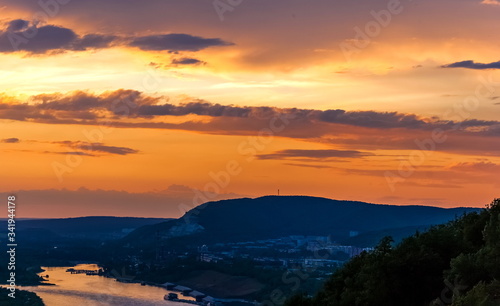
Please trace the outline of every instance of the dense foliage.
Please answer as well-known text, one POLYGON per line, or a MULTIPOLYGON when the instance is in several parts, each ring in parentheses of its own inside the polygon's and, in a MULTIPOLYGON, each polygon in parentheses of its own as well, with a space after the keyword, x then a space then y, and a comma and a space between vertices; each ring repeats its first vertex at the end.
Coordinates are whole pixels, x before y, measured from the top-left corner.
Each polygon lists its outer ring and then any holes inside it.
POLYGON ((405 239, 394 248, 390 237, 384 238, 372 253, 364 253, 348 262, 343 268, 335 272, 320 291, 314 297, 296 296, 287 301, 286 306, 373 306, 377 305, 394 306, 448 305, 457 306, 473 305, 478 306, 500 305, 500 211, 500 199, 496 199, 483 211, 468 214, 446 224, 433 227, 424 233, 418 233, 405 239))

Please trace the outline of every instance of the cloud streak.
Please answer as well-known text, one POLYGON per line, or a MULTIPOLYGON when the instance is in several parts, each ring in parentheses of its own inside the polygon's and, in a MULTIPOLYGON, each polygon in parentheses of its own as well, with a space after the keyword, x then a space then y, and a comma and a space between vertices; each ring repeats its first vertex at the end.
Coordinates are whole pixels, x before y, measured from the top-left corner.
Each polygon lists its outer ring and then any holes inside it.
MULTIPOLYGON (((126 36, 108 35, 97 33, 92 33, 81 36, 71 29, 60 26, 52 25, 41 25, 35 22, 19 19, 8 21, 2 30, 0 30, 0 52, 7 53, 19 51, 23 51, 34 54, 45 54, 51 52, 74 51, 84 51, 90 49, 102 49, 117 46, 138 48, 145 51, 166 51, 172 53, 185 51, 196 52, 207 48, 221 46, 229 46, 234 44, 218 38, 208 38, 182 33, 172 33, 156 35, 140 36, 126 36)), ((185 59, 186 64, 194 64, 192 59, 185 59)))
POLYGON ((143 50, 151 51, 160 51, 164 50, 173 51, 199 51, 206 48, 217 46, 227 46, 232 45, 232 43, 226 42, 218 38, 203 38, 186 34, 172 33, 174 34, 158 35, 146 36, 134 38, 127 45, 137 47, 143 50))
POLYGON ((95 156, 93 152, 110 154, 117 155, 123 155, 136 154, 140 152, 137 150, 125 147, 111 146, 105 145, 102 143, 93 143, 77 141, 60 141, 58 142, 52 142, 55 144, 59 144, 73 149, 77 149, 82 151, 70 152, 64 152, 69 154, 80 155, 95 156))
POLYGON ((16 138, 9 138, 5 139, 2 139, 0 142, 5 143, 19 143, 20 141, 20 139, 16 138))
POLYGON ((270 154, 263 154, 257 155, 257 158, 262 160, 273 159, 288 159, 301 158, 315 160, 325 160, 335 158, 359 158, 372 155, 374 155, 370 153, 351 150, 309 150, 291 149, 278 151, 270 154))
MULTIPOLYGON (((44 154, 55 154, 74 155, 85 156, 98 157, 104 155, 123 155, 137 154, 141 152, 138 150, 126 147, 105 145, 104 143, 95 142, 93 143, 82 141, 72 141, 68 140, 62 141, 46 141, 30 140, 26 140, 22 142, 29 143, 41 143, 60 146, 73 150, 71 151, 43 151, 44 154)), ((21 140, 17 138, 8 138, 0 140, 1 143, 21 143, 21 140)))
POLYGON ((476 173, 479 172, 494 173, 498 173, 500 170, 500 165, 494 163, 490 161, 482 161, 478 162, 464 162, 456 164, 453 165, 448 168, 455 171, 465 172, 470 173, 468 172, 472 172, 476 173))
POLYGON ((184 58, 175 59, 170 63, 173 65, 202 65, 206 64, 206 62, 199 60, 195 58, 188 58, 184 57, 184 58))
POLYGON ((488 63, 476 63, 475 61, 471 60, 465 60, 467 61, 462 61, 449 64, 441 66, 443 68, 463 68, 480 70, 489 69, 500 69, 500 61, 488 63))
POLYGON ((496 0, 484 0, 480 3, 484 4, 491 5, 500 5, 500 1, 496 0))

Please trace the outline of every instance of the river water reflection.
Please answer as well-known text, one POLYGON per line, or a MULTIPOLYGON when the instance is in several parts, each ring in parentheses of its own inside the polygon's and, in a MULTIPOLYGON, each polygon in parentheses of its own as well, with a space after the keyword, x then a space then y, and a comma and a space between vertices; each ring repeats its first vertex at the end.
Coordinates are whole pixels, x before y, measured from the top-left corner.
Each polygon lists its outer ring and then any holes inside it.
POLYGON ((124 283, 118 282, 113 279, 99 276, 90 276, 83 274, 72 274, 65 271, 69 268, 88 270, 98 270, 99 266, 92 264, 83 264, 73 267, 42 267, 45 271, 39 275, 49 275, 49 282, 56 286, 21 287, 19 288, 34 292, 41 297, 47 306, 145 306, 182 306, 191 304, 167 301, 163 299, 164 295, 171 292, 163 288, 148 286, 142 286, 137 283, 124 283))

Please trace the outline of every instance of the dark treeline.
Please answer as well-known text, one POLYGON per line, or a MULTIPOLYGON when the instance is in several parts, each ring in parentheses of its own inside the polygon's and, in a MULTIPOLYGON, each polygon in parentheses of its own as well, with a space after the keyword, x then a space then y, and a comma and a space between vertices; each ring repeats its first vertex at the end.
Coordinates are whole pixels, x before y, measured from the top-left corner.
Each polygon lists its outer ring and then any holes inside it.
POLYGON ((390 237, 383 238, 373 252, 363 254, 350 260, 343 268, 337 270, 314 297, 308 297, 304 295, 297 295, 287 301, 285 306, 340 306, 371 305, 401 306, 445 305, 460 306, 476 305, 487 306, 500 305, 500 230, 500 199, 496 199, 482 211, 470 213, 446 224, 435 226, 425 232, 416 234, 403 240, 400 244, 394 246, 390 237))
POLYGON ((43 306, 44 304, 41 298, 36 295, 35 293, 16 289, 15 298, 8 297, 8 294, 12 292, 6 288, 0 287, 0 305, 11 306, 43 306))

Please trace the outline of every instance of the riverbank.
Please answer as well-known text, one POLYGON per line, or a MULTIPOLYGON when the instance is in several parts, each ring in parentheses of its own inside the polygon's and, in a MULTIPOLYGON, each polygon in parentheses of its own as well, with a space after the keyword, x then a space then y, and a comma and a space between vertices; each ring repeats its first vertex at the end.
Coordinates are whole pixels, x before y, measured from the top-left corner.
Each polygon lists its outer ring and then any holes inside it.
POLYGON ((128 262, 122 262, 118 263, 114 262, 104 266, 106 272, 111 273, 115 276, 128 275, 133 275, 134 281, 139 282, 138 280, 145 281, 149 284, 163 285, 167 282, 180 286, 183 286, 198 291, 219 301, 232 304, 236 302, 240 305, 255 305, 257 301, 270 300, 270 295, 281 283, 282 272, 279 270, 270 270, 255 268, 255 265, 250 260, 240 260, 230 264, 225 262, 219 263, 213 263, 201 262, 195 258, 190 257, 167 262, 160 266, 155 266, 139 265, 133 268, 128 262), (123 267, 128 267, 129 269, 125 271, 123 267), (123 273, 116 273, 119 271, 123 273))
MULTIPOLYGON (((242 306, 259 305, 257 303, 242 299, 234 298, 235 299, 214 296, 210 292, 222 292, 216 288, 224 288, 232 291, 231 283, 236 284, 240 287, 244 287, 249 288, 249 286, 239 286, 241 284, 232 278, 225 280, 223 284, 211 287, 208 293, 202 289, 207 289, 207 284, 214 284, 214 278, 207 279, 208 273, 203 273, 202 278, 196 279, 196 281, 189 281, 193 279, 187 279, 178 283, 161 283, 136 279, 135 277, 126 275, 126 273, 118 273, 113 270, 104 272, 98 262, 92 263, 79 262, 72 262, 75 266, 61 265, 56 265, 48 267, 41 267, 33 268, 31 273, 38 272, 38 274, 34 274, 38 277, 37 282, 32 282, 22 285, 35 287, 42 286, 53 286, 57 284, 52 283, 50 273, 47 269, 58 268, 64 268, 66 274, 77 273, 81 273, 88 277, 97 275, 112 279, 117 282, 126 283, 130 283, 153 287, 161 288, 165 290, 161 298, 170 291, 177 292, 180 296, 184 291, 186 294, 186 298, 181 298, 176 301, 172 300, 174 302, 178 302, 196 305, 207 305, 211 303, 215 305, 233 306, 234 305, 242 306), (95 265, 95 267, 89 268, 75 268, 80 265, 95 265), (99 274, 94 272, 99 270, 99 274)), ((220 275, 216 279, 221 280, 220 275)))
POLYGON ((186 303, 180 303, 164 300, 165 294, 169 292, 164 288, 158 286, 142 285, 138 280, 131 283, 120 282, 111 277, 105 277, 83 273, 78 273, 65 272, 71 268, 78 270, 95 270, 99 268, 95 265, 81 265, 74 267, 42 267, 47 270, 42 273, 48 273, 56 286, 44 286, 20 287, 19 289, 25 290, 36 293, 43 301, 46 306, 71 305, 109 305, 132 306, 173 306, 190 305, 186 303))
POLYGON ((47 267, 33 267, 29 269, 29 273, 35 281, 25 282, 20 286, 37 287, 42 287, 55 286, 51 279, 51 269, 58 268, 64 268, 65 273, 69 274, 74 273, 83 273, 85 277, 97 275, 112 279, 117 282, 126 283, 132 283, 147 286, 161 288, 166 291, 161 295, 162 300, 164 296, 170 290, 180 294, 187 288, 189 292, 186 291, 186 298, 181 298, 176 301, 172 299, 172 302, 178 302, 196 305, 207 305, 210 303, 217 305, 231 306, 235 305, 242 306, 258 305, 258 303, 238 298, 230 298, 224 295, 224 290, 230 292, 234 292, 233 284, 240 288, 251 288, 254 282, 245 281, 246 286, 241 283, 241 276, 234 280, 234 277, 222 277, 206 271, 194 278, 192 274, 179 282, 173 283, 160 283, 138 279, 123 272, 119 273, 114 270, 104 272, 98 262, 89 264, 89 263, 79 261, 70 263, 76 265, 55 265, 47 267), (95 265, 91 268, 75 268, 80 265, 95 265), (223 296, 212 295, 212 293, 222 293, 223 296), (190 295, 191 292, 195 293, 190 295))
MULTIPOLYGON (((140 280, 136 279, 132 280, 121 280, 111 276, 113 278, 117 281, 127 283, 135 283, 140 284, 144 286, 149 286, 163 288, 168 292, 169 291, 175 292, 182 295, 186 297, 191 297, 191 299, 185 299, 181 298, 173 299, 169 299, 169 301, 185 303, 196 305, 204 306, 208 305, 221 306, 255 306, 261 304, 257 302, 253 302, 242 299, 231 299, 212 297, 195 289, 168 282, 162 284, 158 283, 140 280)), ((169 295, 165 294, 165 298, 169 295)))

